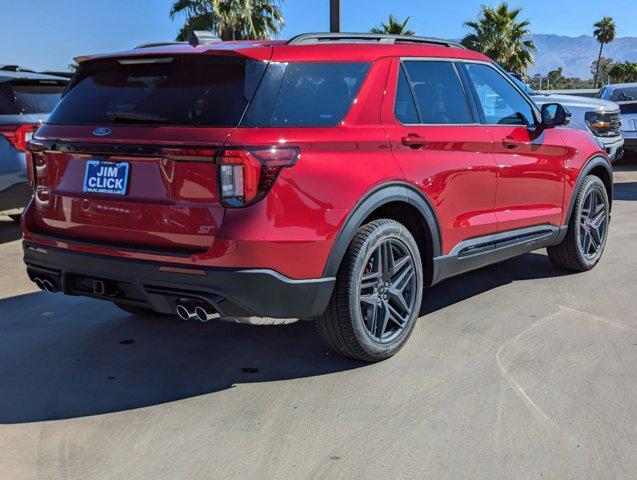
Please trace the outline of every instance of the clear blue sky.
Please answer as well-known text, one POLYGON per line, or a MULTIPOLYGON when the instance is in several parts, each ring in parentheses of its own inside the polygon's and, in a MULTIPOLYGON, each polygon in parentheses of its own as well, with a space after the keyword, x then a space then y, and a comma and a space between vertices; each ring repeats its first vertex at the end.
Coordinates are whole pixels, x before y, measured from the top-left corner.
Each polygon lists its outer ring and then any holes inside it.
MULTIPOLYGON (((174 39, 182 19, 172 22, 168 16, 172 0, 0 0, 0 63, 17 64, 38 69, 65 69, 72 57, 82 54, 124 50, 143 42, 174 39)), ((401 18, 411 16, 410 26, 421 35, 449 38, 458 38, 466 33, 462 22, 476 17, 481 3, 496 5, 499 1, 485 0, 342 0, 342 30, 347 31, 367 31, 391 13, 401 18)), ((591 33, 593 23, 605 15, 614 17, 618 27, 618 36, 637 36, 637 0, 535 0, 523 2, 515 0, 508 3, 524 7, 523 16, 531 20, 533 33, 552 33, 573 36, 591 33)), ((285 0, 284 7, 286 25, 282 37, 286 38, 298 33, 328 30, 329 0, 285 0)))

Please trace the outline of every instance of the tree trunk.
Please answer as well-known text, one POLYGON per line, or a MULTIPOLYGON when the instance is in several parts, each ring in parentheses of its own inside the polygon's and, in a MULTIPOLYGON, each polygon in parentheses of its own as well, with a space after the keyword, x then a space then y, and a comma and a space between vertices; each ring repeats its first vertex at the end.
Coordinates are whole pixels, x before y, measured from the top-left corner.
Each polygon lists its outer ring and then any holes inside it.
POLYGON ((604 44, 600 41, 600 47, 599 54, 596 66, 596 69, 594 81, 594 87, 598 89, 598 80, 600 68, 600 64, 602 56, 602 52, 604 44))

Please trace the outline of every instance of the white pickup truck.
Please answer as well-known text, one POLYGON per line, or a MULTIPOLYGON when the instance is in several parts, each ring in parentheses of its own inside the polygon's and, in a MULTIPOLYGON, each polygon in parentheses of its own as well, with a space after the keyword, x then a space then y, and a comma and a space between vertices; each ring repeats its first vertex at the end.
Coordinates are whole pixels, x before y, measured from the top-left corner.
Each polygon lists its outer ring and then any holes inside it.
POLYGON ((621 130, 620 108, 618 104, 602 99, 579 96, 554 94, 546 94, 534 91, 531 87, 509 74, 510 78, 541 107, 545 103, 559 103, 568 109, 571 114, 571 121, 568 128, 572 128, 589 131, 596 139, 613 161, 620 159, 623 155, 624 140, 621 130))

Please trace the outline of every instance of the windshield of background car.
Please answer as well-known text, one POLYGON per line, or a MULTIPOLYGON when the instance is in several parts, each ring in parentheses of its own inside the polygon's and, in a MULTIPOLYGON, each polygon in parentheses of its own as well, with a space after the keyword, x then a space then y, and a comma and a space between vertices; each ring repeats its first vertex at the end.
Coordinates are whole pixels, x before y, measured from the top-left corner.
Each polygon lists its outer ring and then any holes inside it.
POLYGON ((37 81, 21 80, 0 84, 0 115, 14 115, 34 113, 47 113, 51 112, 60 99, 63 92, 66 87, 66 82, 46 81, 37 81))
POLYGON ((613 91, 611 99, 613 101, 619 102, 624 101, 633 101, 637 100, 637 86, 633 87, 630 87, 617 89, 613 91))

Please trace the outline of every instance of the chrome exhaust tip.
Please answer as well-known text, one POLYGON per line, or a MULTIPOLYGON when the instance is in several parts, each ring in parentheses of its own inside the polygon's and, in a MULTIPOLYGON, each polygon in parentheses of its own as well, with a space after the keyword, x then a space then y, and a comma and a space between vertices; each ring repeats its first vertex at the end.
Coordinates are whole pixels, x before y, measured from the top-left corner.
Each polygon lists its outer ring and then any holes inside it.
POLYGON ((51 281, 47 279, 43 279, 42 281, 43 289, 48 292, 51 293, 53 293, 57 291, 57 290, 51 281))
POLYGON ((219 313, 210 307, 206 305, 200 305, 195 308, 195 312, 197 317, 199 321, 203 322, 207 322, 216 318, 220 317, 219 313))
POLYGON ((38 277, 34 279, 34 282, 39 289, 44 291, 45 289, 43 282, 44 281, 40 278, 38 277))
POLYGON ((180 319, 185 320, 189 320, 194 318, 197 316, 195 312, 194 311, 189 309, 186 305, 179 303, 181 304, 177 304, 176 309, 177 314, 180 319))

